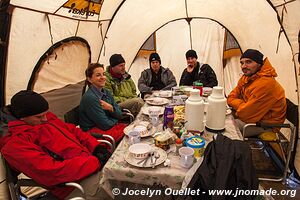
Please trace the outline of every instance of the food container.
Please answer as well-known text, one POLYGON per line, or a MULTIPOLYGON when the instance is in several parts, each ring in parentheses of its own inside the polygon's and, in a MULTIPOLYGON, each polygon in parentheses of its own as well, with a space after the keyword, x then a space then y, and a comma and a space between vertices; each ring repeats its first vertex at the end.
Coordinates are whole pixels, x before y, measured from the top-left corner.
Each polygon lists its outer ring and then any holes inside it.
POLYGON ((186 140, 186 146, 190 147, 194 149, 194 157, 197 158, 201 158, 199 157, 203 156, 205 147, 205 140, 203 138, 195 136, 191 137, 186 140))
POLYGON ((173 142, 173 139, 171 134, 165 133, 163 132, 161 133, 156 136, 155 135, 154 141, 155 139, 155 146, 159 147, 165 150, 168 150, 170 148, 170 144, 174 143, 173 142))

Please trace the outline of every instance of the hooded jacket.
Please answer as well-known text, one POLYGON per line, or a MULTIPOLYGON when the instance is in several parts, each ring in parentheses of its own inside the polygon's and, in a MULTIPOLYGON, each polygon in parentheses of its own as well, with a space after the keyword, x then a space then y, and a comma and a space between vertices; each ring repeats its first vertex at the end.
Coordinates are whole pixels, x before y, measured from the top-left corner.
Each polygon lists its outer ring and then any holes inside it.
POLYGON ((53 114, 49 112, 47 115, 47 122, 39 125, 31 126, 20 120, 16 120, 8 122, 8 133, 1 139, 0 143, 1 153, 14 170, 21 172, 47 188, 51 191, 52 194, 60 199, 64 199, 72 190, 72 188, 68 188, 56 187, 55 185, 67 182, 78 182, 97 171, 100 169, 100 164, 98 160, 92 153, 95 148, 99 144, 95 138, 75 127, 74 125, 65 123, 59 119, 53 114))
POLYGON ((203 161, 193 176, 187 187, 193 190, 201 189, 200 196, 192 196, 192 199, 219 200, 235 199, 238 200, 250 200, 255 199, 255 196, 247 195, 233 195, 240 190, 258 190, 258 180, 255 169, 252 162, 252 155, 250 146, 245 142, 238 140, 232 140, 225 136, 219 134, 216 139, 209 143, 205 149, 203 161), (232 191, 231 195, 209 195, 208 190, 223 190, 232 191), (205 190, 205 194, 201 192, 205 190))
POLYGON ((273 123, 283 123, 285 119, 286 109, 286 102, 284 89, 282 87, 274 78, 278 76, 275 70, 271 65, 267 58, 266 58, 260 70, 255 74, 251 76, 247 76, 243 75, 239 80, 237 86, 232 90, 227 99, 228 105, 232 107, 236 112, 237 117, 241 120, 246 123, 254 123, 258 122, 273 123))
MULTIPOLYGON (((153 89, 150 86, 152 79, 152 72, 150 68, 149 68, 147 69, 146 69, 142 72, 140 77, 138 81, 138 87, 140 92, 149 92, 153 89)), ((171 70, 167 68, 165 68, 161 66, 161 70, 162 70, 161 75, 161 79, 162 83, 166 86, 161 90, 171 90, 171 88, 177 85, 176 80, 171 70)))
POLYGON ((128 99, 135 98, 137 97, 136 91, 136 87, 131 77, 132 76, 127 73, 126 72, 124 79, 120 80, 117 78, 113 78, 110 73, 110 66, 108 66, 106 70, 105 74, 107 78, 105 85, 105 88, 109 90, 113 96, 116 102, 116 103, 120 103, 128 99))

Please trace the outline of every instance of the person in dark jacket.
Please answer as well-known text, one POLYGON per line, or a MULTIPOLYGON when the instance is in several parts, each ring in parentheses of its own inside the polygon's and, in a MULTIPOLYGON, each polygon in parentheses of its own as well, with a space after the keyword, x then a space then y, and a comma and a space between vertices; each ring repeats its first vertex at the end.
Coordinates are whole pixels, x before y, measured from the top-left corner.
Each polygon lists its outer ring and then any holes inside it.
POLYGON ((22 173, 31 178, 38 183, 49 189, 52 195, 59 199, 68 199, 77 195, 77 190, 72 191, 72 188, 66 187, 56 187, 57 185, 67 182, 79 182, 86 192, 86 199, 101 199, 99 184, 100 179, 100 175, 99 171, 103 166, 110 156, 110 152, 95 139, 94 137, 71 124, 66 123, 57 118, 57 116, 48 111, 49 107, 48 102, 41 95, 29 90, 24 90, 19 92, 12 97, 9 109, 14 118, 8 122, 8 132, 0 141, 0 147, 2 155, 12 168, 16 171, 22 173))
POLYGON ((175 77, 172 72, 169 68, 165 68, 161 65, 161 61, 160 57, 158 53, 152 53, 149 58, 149 60, 150 68, 146 69, 142 72, 140 77, 138 81, 138 87, 142 95, 146 93, 150 93, 154 90, 171 90, 171 88, 177 85, 177 83, 175 77))
POLYGON ((179 85, 182 86, 192 86, 194 81, 198 81, 202 83, 204 88, 205 87, 213 87, 218 85, 218 83, 216 75, 213 69, 207 64, 202 64, 197 61, 198 56, 197 55, 196 51, 192 50, 188 50, 186 53, 187 66, 182 73, 179 85))

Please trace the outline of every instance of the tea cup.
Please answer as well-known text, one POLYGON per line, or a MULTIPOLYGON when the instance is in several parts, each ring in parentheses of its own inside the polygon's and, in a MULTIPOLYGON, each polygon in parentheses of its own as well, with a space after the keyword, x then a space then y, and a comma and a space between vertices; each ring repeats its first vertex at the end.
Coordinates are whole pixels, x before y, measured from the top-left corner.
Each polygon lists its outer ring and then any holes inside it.
POLYGON ((128 144, 131 145, 136 144, 134 143, 139 143, 141 140, 140 133, 136 130, 135 129, 131 130, 128 134, 129 139, 128 140, 128 144))
POLYGON ((148 128, 142 125, 138 125, 134 127, 133 131, 139 132, 138 133, 140 137, 144 137, 149 135, 149 133, 147 129, 148 128))

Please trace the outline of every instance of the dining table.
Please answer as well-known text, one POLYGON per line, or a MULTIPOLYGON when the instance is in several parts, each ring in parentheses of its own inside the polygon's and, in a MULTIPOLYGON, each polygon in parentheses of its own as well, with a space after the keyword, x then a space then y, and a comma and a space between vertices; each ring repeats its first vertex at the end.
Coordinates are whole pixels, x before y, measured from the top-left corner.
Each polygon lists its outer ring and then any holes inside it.
MULTIPOLYGON (((190 168, 185 168, 180 165, 180 157, 175 150, 176 148, 174 143, 166 153, 166 157, 169 163, 161 163, 153 168, 148 166, 144 167, 140 166, 135 166, 126 161, 126 156, 128 156, 129 142, 128 136, 125 134, 124 138, 120 142, 110 158, 102 169, 102 176, 100 184, 104 199, 139 199, 146 196, 152 199, 172 199, 174 195, 174 191, 177 191, 186 186, 201 163, 204 157, 195 160, 194 165, 190 168)), ((225 124, 225 130, 222 134, 232 139, 242 140, 241 133, 236 124, 233 115, 229 113, 226 115, 225 124)), ((153 134, 162 131, 163 116, 160 116, 158 127, 152 127, 150 136, 141 138, 141 143, 146 143, 154 147, 155 145, 153 134)), ((144 109, 150 106, 146 102, 141 111, 131 125, 132 126, 141 122, 150 121, 149 116, 145 114, 144 109)), ((200 136, 205 140, 206 145, 215 138, 218 134, 205 130, 200 136)), ((168 98, 170 104, 173 98, 168 98)))

